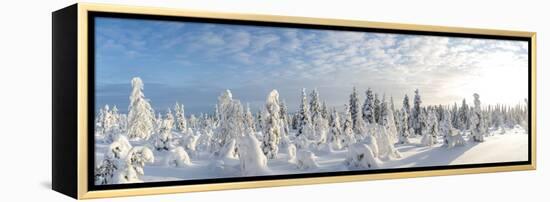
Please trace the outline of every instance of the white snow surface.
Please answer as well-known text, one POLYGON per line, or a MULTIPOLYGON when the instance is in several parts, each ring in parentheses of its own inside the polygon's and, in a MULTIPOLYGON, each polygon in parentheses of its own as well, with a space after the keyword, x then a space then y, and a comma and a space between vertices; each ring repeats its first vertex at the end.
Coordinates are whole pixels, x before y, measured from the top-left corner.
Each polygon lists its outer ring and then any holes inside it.
MULTIPOLYGON (((359 168, 351 168, 345 163, 349 153, 347 148, 339 150, 331 150, 330 152, 301 149, 297 151, 290 149, 281 150, 275 159, 267 159, 259 149, 259 140, 247 138, 241 138, 236 143, 242 145, 239 149, 243 149, 243 154, 247 156, 262 155, 259 161, 246 160, 243 162, 239 159, 228 155, 221 158, 213 158, 209 152, 197 152, 195 156, 190 156, 190 162, 185 162, 183 167, 163 164, 145 164, 143 168, 145 174, 139 178, 144 182, 220 178, 259 175, 271 175, 328 172, 356 170, 359 168), (303 167, 297 166, 298 159, 309 165, 303 167), (242 163, 247 165, 244 173, 241 168, 242 163)), ((486 137, 484 142, 470 142, 467 133, 463 136, 466 141, 466 145, 449 148, 443 143, 443 136, 438 136, 437 144, 428 147, 421 144, 421 136, 411 137, 409 144, 396 144, 395 148, 399 153, 401 157, 392 159, 377 159, 377 169, 400 168, 487 163, 522 161, 528 161, 528 136, 525 130, 520 127, 516 127, 503 133, 499 131, 494 131, 486 137)), ((101 162, 105 153, 109 151, 109 144, 103 142, 102 138, 96 138, 96 164, 101 162)), ((175 158, 171 152, 160 152, 155 154, 155 159, 175 158)), ((138 146, 146 143, 133 141, 131 145, 138 146)), ((228 147, 235 147, 230 142, 228 147)), ((233 148, 225 148, 228 152, 233 148)), ((174 133, 177 137, 182 135, 174 133)))

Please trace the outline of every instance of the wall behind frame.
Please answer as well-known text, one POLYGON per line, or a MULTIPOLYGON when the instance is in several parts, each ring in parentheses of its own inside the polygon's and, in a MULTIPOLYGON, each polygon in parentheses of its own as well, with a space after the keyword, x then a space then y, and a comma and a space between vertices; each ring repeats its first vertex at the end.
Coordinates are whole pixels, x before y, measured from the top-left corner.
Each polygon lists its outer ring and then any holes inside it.
MULTIPOLYGON (((550 29, 544 19, 550 17, 543 2, 530 0, 518 1, 480 1, 468 0, 452 2, 426 1, 351 1, 346 0, 318 2, 279 0, 260 1, 240 0, 221 2, 210 0, 190 0, 186 1, 166 0, 152 1, 104 0, 94 2, 194 9, 243 13, 253 13, 351 19, 405 23, 536 31, 538 43, 538 125, 537 138, 539 162, 537 171, 486 174, 377 181, 243 190, 119 198, 114 201, 212 201, 222 199, 248 201, 307 201, 339 201, 354 200, 364 197, 370 200, 413 201, 464 201, 468 200, 515 201, 543 198, 546 194, 544 186, 550 178, 550 163, 545 159, 549 151, 547 134, 550 130, 544 123, 550 121, 549 108, 541 103, 550 103, 547 90, 549 73, 545 68, 550 44, 550 29), (450 192, 460 192, 450 197, 450 192)), ((20 1, 7 3, 1 15, 2 34, 0 38, 0 90, 2 97, 0 104, 3 108, 0 114, 2 145, 0 149, 4 163, 0 167, 0 177, 4 191, 1 197, 8 199, 59 201, 72 200, 50 190, 51 180, 51 12, 74 3, 74 1, 57 0, 53 1, 20 1), (34 121, 32 127, 21 120, 27 120, 30 115, 34 121), (24 150, 19 144, 12 143, 25 142, 24 150)), ((111 198, 98 201, 113 201, 111 198)))

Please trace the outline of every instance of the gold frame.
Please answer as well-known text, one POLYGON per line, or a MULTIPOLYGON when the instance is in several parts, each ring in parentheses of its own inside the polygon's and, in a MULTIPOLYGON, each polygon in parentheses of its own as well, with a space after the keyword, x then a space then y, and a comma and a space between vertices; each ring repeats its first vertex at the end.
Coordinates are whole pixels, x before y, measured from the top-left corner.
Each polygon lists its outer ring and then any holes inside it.
POLYGON ((110 197, 177 193, 220 190, 301 185, 358 181, 436 176, 496 172, 530 170, 536 170, 536 33, 532 32, 452 27, 373 22, 350 20, 312 18, 269 15, 210 12, 175 9, 142 7, 98 4, 78 3, 78 9, 78 82, 77 86, 78 92, 77 96, 78 112, 78 140, 77 191, 78 199, 86 199, 110 197), (87 146, 88 116, 87 112, 88 104, 87 100, 88 78, 87 65, 88 35, 88 11, 97 11, 136 14, 145 14, 167 16, 181 16, 223 19, 290 23, 343 26, 425 31, 453 33, 464 33, 486 35, 526 37, 531 39, 531 98, 531 136, 531 149, 532 159, 531 164, 525 165, 504 166, 458 169, 419 171, 407 171, 395 173, 323 177, 237 182, 210 184, 186 185, 144 188, 134 188, 94 191, 88 191, 88 175, 87 146))

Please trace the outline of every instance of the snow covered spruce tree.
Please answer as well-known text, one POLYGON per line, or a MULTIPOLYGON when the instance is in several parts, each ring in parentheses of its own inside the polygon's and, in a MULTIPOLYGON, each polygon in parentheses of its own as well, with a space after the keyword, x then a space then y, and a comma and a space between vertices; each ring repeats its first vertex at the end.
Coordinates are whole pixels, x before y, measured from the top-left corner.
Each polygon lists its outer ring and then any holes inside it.
POLYGON ((376 141, 378 150, 378 157, 382 159, 392 159, 401 157, 400 153, 395 149, 394 144, 396 142, 396 138, 397 130, 396 131, 393 115, 393 111, 392 113, 384 97, 380 106, 380 113, 379 124, 377 128, 377 132, 375 133, 376 137, 376 141))
POLYGON ((469 111, 469 107, 466 102, 466 99, 463 99, 462 104, 459 110, 458 119, 458 129, 463 130, 463 131, 468 130, 469 121, 469 116, 470 112, 469 111))
POLYGON ((213 143, 212 147, 214 155, 219 157, 228 155, 233 158, 237 156, 235 144, 238 137, 242 136, 246 132, 244 131, 243 110, 240 101, 232 99, 232 95, 230 90, 225 90, 218 98, 218 103, 220 118, 219 122, 219 126, 212 139, 213 143))
POLYGON ((281 123, 282 133, 282 137, 286 137, 289 135, 290 131, 290 129, 289 128, 291 123, 288 111, 288 108, 285 101, 283 99, 280 104, 280 111, 281 123))
POLYGON ((114 105, 111 111, 111 113, 113 120, 113 127, 115 127, 115 129, 119 131, 123 131, 124 129, 123 122, 125 121, 124 118, 123 114, 120 114, 116 105, 114 105))
POLYGON ((185 117, 185 113, 184 106, 182 103, 180 106, 180 104, 176 102, 174 109, 175 113, 176 124, 176 128, 179 132, 184 133, 187 131, 187 121, 185 117))
POLYGON ((343 146, 346 147, 356 142, 353 131, 353 122, 349 106, 347 105, 345 105, 343 124, 342 132, 343 138, 341 139, 342 143, 343 146))
POLYGON ((393 99, 393 96, 391 96, 390 99, 390 108, 393 113, 394 120, 395 126, 396 124, 396 129, 400 129, 397 127, 399 127, 399 123, 401 122, 399 119, 399 117, 400 109, 396 109, 395 106, 393 99))
POLYGON ((153 147, 158 151, 168 151, 173 147, 172 142, 172 130, 174 123, 174 118, 170 110, 168 108, 168 110, 161 122, 159 133, 155 135, 154 139, 153 140, 153 147))
POLYGON ((327 107, 326 101, 323 101, 321 107, 321 113, 323 118, 328 120, 330 116, 330 114, 328 110, 328 105, 327 107))
POLYGON ((161 125, 163 118, 160 112, 158 112, 156 118, 155 116, 154 125, 154 129, 153 133, 159 133, 161 125))
POLYGON ((246 110, 244 114, 244 123, 246 128, 250 130, 252 133, 256 131, 256 124, 253 116, 250 110, 250 108, 248 104, 246 106, 246 110))
POLYGON ((95 135, 98 136, 103 136, 104 134, 104 128, 103 124, 104 126, 105 112, 104 108, 100 108, 96 117, 95 118, 95 135))
POLYGON ((399 113, 398 120, 399 118, 398 143, 399 144, 406 144, 410 142, 409 139, 410 134, 409 133, 408 123, 409 117, 408 113, 404 105, 403 107, 399 113))
POLYGON ((99 165, 95 169, 94 173, 95 179, 95 183, 101 185, 106 184, 110 184, 115 183, 117 174, 119 172, 123 169, 125 159, 132 146, 129 142, 125 136, 117 136, 115 140, 109 145, 107 152, 103 155, 103 159, 99 165))
POLYGON ((421 113, 420 115, 420 119, 422 127, 421 126, 422 135, 421 144, 425 146, 432 146, 436 144, 437 144, 437 140, 438 132, 439 130, 437 117, 435 111, 431 108, 427 109, 423 108, 421 113))
POLYGON ((115 174, 120 167, 121 166, 118 160, 113 158, 113 157, 105 155, 104 159, 101 162, 98 166, 97 165, 94 172, 95 184, 97 185, 113 184, 113 178, 115 174))
POLYGON ((330 128, 328 137, 328 141, 334 149, 341 149, 343 141, 341 140, 343 139, 341 126, 340 125, 340 119, 338 114, 334 108, 333 108, 331 113, 330 116, 330 124, 329 122, 330 128))
POLYGON ((197 129, 199 125, 198 122, 198 118, 195 118, 197 117, 193 114, 191 114, 188 121, 188 128, 193 129, 193 130, 197 129))
POLYGON ((149 164, 154 162, 154 156, 152 151, 146 147, 136 146, 131 149, 128 153, 126 159, 126 164, 122 171, 118 173, 115 183, 134 183, 141 182, 143 181, 139 178, 144 175, 144 169, 145 164, 149 164))
POLYGON ((411 122, 412 117, 411 110, 409 102, 409 98, 407 94, 405 94, 402 105, 402 107, 406 112, 406 113, 408 116, 408 118, 406 126, 409 131, 409 134, 414 133, 414 131, 411 132, 412 128, 412 120, 411 122))
POLYGON ((374 114, 374 97, 371 89, 369 87, 366 92, 366 96, 365 101, 363 105, 363 112, 362 117, 363 115, 363 119, 367 124, 371 124, 375 123, 374 114))
POLYGON ((476 142, 482 142, 484 141, 484 137, 485 125, 483 118, 482 119, 481 103, 479 99, 479 94, 475 93, 473 94, 474 98, 474 106, 473 110, 471 114, 471 120, 470 118, 472 128, 471 133, 472 140, 476 142))
POLYGON ((348 152, 346 158, 344 162, 350 169, 354 170, 361 169, 361 170, 366 169, 375 169, 380 167, 380 163, 375 154, 370 147, 364 144, 360 143, 356 143, 348 146, 348 152))
POLYGON ((307 99, 306 90, 302 88, 302 99, 301 103, 300 108, 297 115, 297 120, 298 124, 297 125, 298 130, 296 136, 303 136, 308 137, 313 132, 313 128, 312 124, 309 103, 308 105, 307 99))
POLYGON ((319 96, 318 92, 315 88, 311 93, 310 95, 311 97, 310 104, 311 120, 313 124, 314 131, 308 139, 312 140, 318 145, 325 143, 327 138, 328 123, 327 121, 323 116, 322 108, 321 104, 319 100, 319 96))
POLYGON ((349 104, 349 111, 351 115, 352 121, 353 132, 357 135, 359 139, 362 139, 363 134, 365 130, 365 125, 362 117, 362 112, 360 108, 360 105, 358 95, 355 87, 353 87, 353 91, 350 95, 349 104))
POLYGON ((451 121, 451 116, 449 111, 448 110, 444 111, 444 112, 442 120, 439 125, 440 131, 442 134, 444 140, 444 144, 448 144, 450 142, 450 138, 452 134, 452 131, 454 128, 451 121))
POLYGON ((105 105, 103 109, 101 110, 100 111, 100 115, 98 119, 99 124, 96 124, 96 126, 100 126, 97 131, 98 131, 98 135, 102 135, 103 137, 103 141, 107 143, 111 143, 112 142, 119 136, 121 132, 120 122, 120 115, 118 114, 118 110, 115 105, 111 110, 109 107, 109 105, 105 105))
POLYGON ((414 103, 413 107, 411 111, 411 125, 414 130, 414 133, 417 135, 422 135, 422 130, 421 117, 420 117, 422 112, 421 109, 421 103, 422 103, 418 88, 415 91, 414 103))
POLYGON ((172 150, 171 150, 169 154, 166 158, 164 164, 167 166, 182 167, 186 167, 192 164, 189 156, 188 154, 183 147, 181 147, 179 146, 172 150))
POLYGON ((239 154, 240 168, 242 176, 252 176, 263 175, 268 173, 267 159, 263 152, 262 153, 261 144, 256 138, 253 134, 248 133, 243 136, 239 137, 238 142, 239 154))
POLYGON ((264 129, 265 124, 264 123, 264 112, 262 110, 258 110, 258 112, 256 114, 256 118, 255 127, 256 131, 263 131, 264 129))
POLYGON ((263 133, 262 150, 264 154, 265 154, 267 158, 272 159, 276 158, 278 151, 278 145, 282 135, 281 124, 279 101, 279 95, 277 90, 272 90, 269 94, 266 101, 266 108, 265 127, 263 133))
POLYGON ((380 123, 381 111, 381 104, 380 100, 378 96, 379 95, 375 93, 374 96, 374 119, 375 123, 380 123))
POLYGON ((155 125, 155 119, 154 112, 149 102, 145 97, 142 91, 144 86, 142 80, 138 77, 136 77, 131 80, 132 86, 132 91, 130 97, 129 96, 130 101, 128 117, 128 137, 132 139, 149 139, 154 130, 155 125))
POLYGON ((443 133, 444 143, 447 147, 447 148, 451 148, 457 146, 466 144, 465 143, 465 141, 459 131, 453 127, 452 121, 451 118, 451 114, 449 110, 445 110, 443 113, 443 118, 439 125, 440 127, 440 131, 443 133))

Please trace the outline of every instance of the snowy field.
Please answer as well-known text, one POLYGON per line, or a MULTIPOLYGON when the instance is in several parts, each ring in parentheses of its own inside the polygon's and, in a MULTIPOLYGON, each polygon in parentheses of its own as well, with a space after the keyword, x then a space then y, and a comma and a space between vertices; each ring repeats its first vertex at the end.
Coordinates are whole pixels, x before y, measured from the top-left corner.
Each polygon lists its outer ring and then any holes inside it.
POLYGON ((419 90, 415 91, 413 107, 409 106, 409 98, 405 95, 401 110, 395 108, 392 97, 389 102, 383 96, 381 100, 368 88, 365 100, 362 104, 354 87, 342 112, 337 111, 335 107, 329 108, 314 88, 308 96, 306 90, 302 88, 302 97, 297 112, 289 112, 285 102, 280 100, 278 91, 274 89, 267 95, 264 107, 254 114, 248 105, 243 105, 228 89, 221 93, 212 113, 192 114, 186 117, 183 104, 176 103, 173 108, 155 116, 155 111, 143 93, 143 83, 140 78, 133 78, 128 115, 120 113, 116 107, 111 108, 107 105, 97 113, 95 124, 95 184, 111 184, 202 179, 311 173, 321 173, 342 171, 426 167, 465 164, 475 164, 526 161, 528 157, 528 135, 524 129, 528 124, 526 105, 507 106, 503 105, 490 105, 482 107, 479 94, 473 93, 473 106, 469 106, 464 99, 460 108, 456 104, 452 106, 435 105, 423 106, 419 90))
MULTIPOLYGON (((382 161, 378 159, 379 169, 390 168, 404 168, 449 165, 471 164, 505 162, 528 161, 528 136, 523 128, 516 127, 503 133, 499 131, 494 131, 487 137, 485 142, 479 143, 468 141, 468 144, 450 149, 445 146, 440 136, 438 143, 432 146, 422 146, 420 137, 410 137, 410 144, 396 144, 395 147, 401 155, 401 158, 382 161)), ((156 162, 152 165, 145 165, 144 170, 145 175, 141 179, 145 182, 202 179, 233 177, 242 177, 239 159, 229 158, 213 159, 213 157, 206 153, 199 154, 191 158, 191 165, 184 167, 177 167, 167 166, 162 163, 166 157, 166 153, 158 152, 155 154, 156 162)), ((295 161, 289 160, 288 153, 280 152, 276 159, 267 160, 268 170, 265 175, 329 172, 350 170, 345 163, 347 152, 347 148, 342 150, 322 151, 314 152, 318 168, 304 169, 298 169, 295 161)), ((99 164, 109 145, 98 139, 96 145, 96 158, 99 164)))

